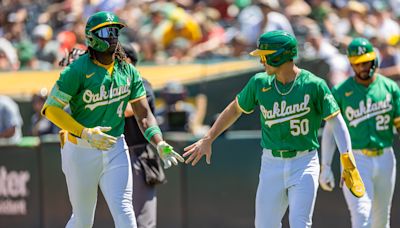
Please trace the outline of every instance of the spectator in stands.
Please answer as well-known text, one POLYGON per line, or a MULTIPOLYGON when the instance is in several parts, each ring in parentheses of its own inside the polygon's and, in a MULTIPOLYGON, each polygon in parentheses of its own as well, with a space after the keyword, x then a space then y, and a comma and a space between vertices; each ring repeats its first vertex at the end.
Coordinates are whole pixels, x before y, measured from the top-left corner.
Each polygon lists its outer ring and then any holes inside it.
POLYGON ((201 134, 206 127, 204 127, 203 122, 205 116, 207 103, 207 99, 205 95, 199 94, 195 99, 194 104, 187 101, 187 90, 185 86, 179 82, 175 81, 169 81, 161 91, 161 97, 164 101, 165 105, 156 110, 156 116, 159 123, 160 128, 165 131, 179 131, 190 132, 194 134, 201 134))
POLYGON ((295 19, 295 17, 304 16, 306 16, 310 14, 311 12, 311 8, 309 4, 307 4, 307 2, 303 0, 283 0, 279 1, 283 4, 282 8, 284 9, 284 14, 288 17, 291 22, 292 20, 290 19, 295 19))
MULTIPOLYGON (((399 79, 400 77, 400 52, 398 47, 395 46, 399 42, 397 37, 397 41, 393 39, 393 41, 389 39, 388 41, 383 40, 377 41, 379 42, 377 46, 379 50, 380 57, 380 61, 379 72, 380 73, 388 77, 390 77, 394 79, 399 79)), ((394 39, 396 38, 391 38, 394 39)))
POLYGON ((184 11, 184 9, 176 6, 170 5, 173 3, 166 3, 162 6, 166 17, 167 21, 160 26, 159 30, 160 34, 159 39, 164 48, 166 48, 177 38, 184 38, 190 41, 191 46, 198 42, 202 39, 202 35, 200 27, 198 23, 194 19, 191 15, 184 11))
POLYGON ((23 123, 21 115, 17 103, 7 96, 0 95, 0 141, 10 143, 17 143, 21 140, 22 134, 21 128, 23 123))
POLYGON ((170 64, 185 63, 190 62, 194 59, 188 54, 191 49, 190 41, 186 40, 188 39, 181 38, 177 38, 173 40, 173 41, 167 49, 166 51, 168 55, 168 58, 166 59, 166 63, 170 64))
POLYGON ((33 43, 32 44, 29 40, 25 40, 15 45, 18 54, 18 58, 20 63, 20 70, 38 70, 39 68, 39 63, 35 55, 35 47, 33 43))
POLYGON ((0 37, 7 39, 15 48, 18 54, 18 58, 10 58, 10 52, 3 50, 0 63, 2 70, 29 69, 46 69, 55 68, 57 60, 64 52, 58 50, 57 46, 70 46, 73 40, 73 35, 61 31, 69 30, 74 33, 77 44, 76 48, 82 49, 85 42, 84 26, 87 16, 99 9, 114 9, 129 27, 120 37, 122 42, 137 42, 142 59, 147 63, 176 63, 199 59, 213 59, 243 57, 241 53, 256 44, 256 39, 262 32, 279 29, 283 29, 295 34, 299 42, 299 48, 303 48, 307 35, 306 26, 316 22, 323 36, 343 53, 347 45, 354 36, 361 36, 370 39, 375 33, 387 40, 399 34, 400 7, 399 0, 367 0, 363 1, 349 0, 332 0, 328 1, 316 0, 223 0, 203 1, 185 0, 157 1, 153 0, 135 1, 117 0, 116 2, 103 0, 97 1, 68 0, 55 2, 26 0, 22 1, 5 1, 0 10, 0 37), (38 37, 49 39, 46 30, 52 30, 54 37, 50 38, 50 42, 54 43, 53 48, 43 47, 45 42, 39 41, 38 37), (31 41, 40 47, 38 56, 31 51, 31 41), (37 28, 42 26, 42 32, 37 36, 37 28), (182 41, 182 37, 188 41, 189 47, 182 41), (241 37, 237 38, 231 35, 239 33, 241 37), (11 67, 5 67, 11 59, 11 67), (47 25, 51 28, 44 29, 42 25, 47 25), (182 54, 185 58, 177 57, 182 54), (19 58, 21 64, 17 64, 19 58), (59 40, 58 45, 55 39, 59 40), (231 55, 232 50, 235 54, 231 55))
MULTIPOLYGON (((76 36, 73 32, 69 31, 61 31, 57 36, 57 40, 59 44, 59 51, 65 51, 69 53, 74 48, 77 43, 76 36)), ((81 49, 83 48, 81 47, 80 47, 81 49)))
POLYGON ((343 81, 348 77, 348 73, 350 70, 350 66, 347 60, 346 56, 340 53, 338 49, 334 46, 333 46, 329 40, 323 37, 317 25, 309 27, 307 35, 307 40, 311 45, 311 50, 308 50, 309 54, 316 58, 324 60, 329 66, 329 72, 326 79, 329 86, 333 86, 343 81))
POLYGON ((41 110, 47 98, 47 89, 43 89, 38 93, 33 95, 32 98, 32 107, 34 111, 34 113, 31 118, 31 134, 34 136, 40 136, 48 134, 58 134, 58 133, 60 129, 46 118, 41 115, 41 110))
POLYGON ((379 36, 381 38, 386 42, 393 36, 399 35, 400 33, 400 25, 393 19, 390 11, 389 6, 385 1, 381 0, 377 1, 374 1, 373 8, 372 12, 373 14, 372 20, 369 20, 372 26, 376 29, 379 36))
POLYGON ((332 30, 333 30, 333 26, 330 22, 329 17, 330 14, 334 13, 334 11, 331 5, 330 1, 318 0, 311 0, 307 2, 309 2, 311 6, 311 12, 309 16, 312 19, 316 21, 322 32, 324 34, 332 30))
POLYGON ((0 37, 0 71, 7 70, 18 70, 19 68, 20 63, 18 59, 17 51, 16 50, 11 43, 6 39, 2 37, 0 37))
POLYGON ((47 70, 59 65, 58 64, 59 57, 64 53, 59 51, 59 46, 58 41, 52 40, 53 36, 53 29, 49 25, 45 24, 40 24, 34 28, 33 33, 34 39, 36 46, 35 56, 36 56, 39 62, 39 68, 47 70))
POLYGON ((374 28, 369 24, 367 22, 368 6, 364 2, 360 2, 352 0, 350 0, 344 8, 342 8, 339 15, 340 17, 333 22, 333 27, 336 29, 330 31, 330 33, 337 42, 345 47, 349 44, 353 37, 369 37, 375 33, 374 28))
POLYGON ((280 5, 278 0, 258 0, 258 5, 260 8, 264 16, 261 26, 262 26, 262 33, 277 30, 284 30, 292 34, 294 34, 292 27, 288 19, 285 15, 278 12, 280 8, 280 5))
POLYGON ((219 25, 218 20, 220 20, 221 15, 217 10, 208 7, 204 7, 202 11, 197 11, 194 15, 194 17, 199 24, 201 28, 203 36, 202 40, 198 43, 191 47, 189 51, 189 56, 196 58, 203 58, 203 59, 212 57, 216 57, 221 55, 221 47, 224 46, 225 38, 225 31, 223 27, 219 25))

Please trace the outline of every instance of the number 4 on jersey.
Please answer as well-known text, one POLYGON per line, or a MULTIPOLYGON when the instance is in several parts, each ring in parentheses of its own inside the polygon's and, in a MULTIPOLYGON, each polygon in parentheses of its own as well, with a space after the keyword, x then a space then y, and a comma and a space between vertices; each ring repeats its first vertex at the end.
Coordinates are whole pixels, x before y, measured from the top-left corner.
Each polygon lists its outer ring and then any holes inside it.
POLYGON ((121 101, 121 102, 117 109, 117 113, 120 118, 123 116, 124 112, 123 107, 124 101, 121 101))

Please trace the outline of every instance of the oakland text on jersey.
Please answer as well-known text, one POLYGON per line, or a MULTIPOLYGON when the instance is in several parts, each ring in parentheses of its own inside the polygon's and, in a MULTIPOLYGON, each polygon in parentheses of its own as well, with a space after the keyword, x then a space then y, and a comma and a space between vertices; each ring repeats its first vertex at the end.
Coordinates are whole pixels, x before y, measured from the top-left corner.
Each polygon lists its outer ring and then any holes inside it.
POLYGON ((85 90, 85 91, 82 98, 85 103, 86 103, 85 108, 90 108, 88 109, 93 110, 97 107, 110 104, 118 101, 130 95, 131 90, 130 89, 130 84, 126 85, 123 85, 119 87, 114 88, 110 87, 110 92, 107 92, 104 85, 101 85, 99 93, 94 93, 90 90, 89 89, 85 90), (109 98, 113 98, 111 99, 109 101, 109 98))
POLYGON ((260 110, 265 120, 266 118, 265 124, 269 126, 270 127, 275 124, 280 123, 304 116, 310 112, 310 107, 308 107, 308 104, 310 100, 310 95, 306 94, 304 96, 304 100, 303 102, 299 104, 287 105, 286 101, 277 102, 274 102, 272 110, 268 110, 262 105, 260 105, 260 110))
POLYGON ((367 98, 366 104, 364 100, 360 101, 358 109, 354 109, 350 106, 346 107, 345 114, 349 122, 350 126, 354 126, 355 127, 360 123, 372 117, 388 112, 392 110, 391 98, 391 94, 387 94, 385 100, 376 102, 377 103, 372 103, 372 99, 371 98, 367 98))

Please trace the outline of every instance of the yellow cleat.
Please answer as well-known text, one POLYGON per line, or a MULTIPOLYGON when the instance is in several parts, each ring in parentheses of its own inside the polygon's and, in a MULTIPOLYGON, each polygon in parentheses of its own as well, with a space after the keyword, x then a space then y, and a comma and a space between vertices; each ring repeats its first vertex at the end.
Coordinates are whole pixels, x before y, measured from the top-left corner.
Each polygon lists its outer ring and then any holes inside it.
POLYGON ((355 197, 360 198, 365 194, 365 187, 356 165, 354 157, 352 153, 353 152, 349 152, 341 154, 340 158, 343 168, 342 177, 346 185, 350 191, 355 197))

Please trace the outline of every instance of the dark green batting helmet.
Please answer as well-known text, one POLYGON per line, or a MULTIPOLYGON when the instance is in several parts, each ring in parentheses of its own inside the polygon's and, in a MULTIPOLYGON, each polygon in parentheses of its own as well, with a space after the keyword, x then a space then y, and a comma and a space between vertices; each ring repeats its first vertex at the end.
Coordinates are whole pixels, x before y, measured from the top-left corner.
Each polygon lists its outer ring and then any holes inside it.
POLYGON ((281 30, 276 30, 274 31, 268 32, 261 35, 258 41, 257 49, 251 52, 250 55, 255 56, 260 56, 261 59, 266 61, 267 64, 272 66, 277 67, 281 65, 286 62, 290 61, 297 57, 297 41, 295 37, 291 34, 285 31, 281 30))
POLYGON ((105 27, 109 27, 114 26, 112 27, 122 28, 126 26, 124 25, 114 13, 110 12, 101 11, 96 13, 89 17, 89 18, 86 24, 85 31, 86 41, 87 45, 97 51, 102 52, 106 51, 110 46, 108 42, 100 38, 94 34, 95 31, 101 28, 105 27))
POLYGON ((348 46, 347 51, 347 55, 351 64, 357 64, 367 62, 373 62, 373 64, 370 70, 369 76, 372 77, 375 71, 378 66, 378 57, 372 45, 368 40, 364 38, 359 37, 354 39, 353 39, 348 46))

